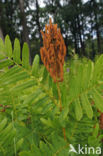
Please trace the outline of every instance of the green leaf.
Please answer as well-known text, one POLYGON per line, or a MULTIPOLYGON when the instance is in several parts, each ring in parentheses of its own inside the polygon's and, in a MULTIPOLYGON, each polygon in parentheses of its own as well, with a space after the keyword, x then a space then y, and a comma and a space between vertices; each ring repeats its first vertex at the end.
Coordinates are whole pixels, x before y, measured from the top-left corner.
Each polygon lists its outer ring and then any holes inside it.
POLYGON ((28 81, 21 84, 22 85, 17 85, 16 87, 12 89, 12 91, 17 92, 19 92, 19 94, 26 89, 27 89, 34 86, 35 84, 36 86, 36 82, 33 80, 28 80, 28 81))
POLYGON ((4 128, 6 126, 7 120, 6 118, 2 120, 0 124, 0 134, 1 132, 4 128))
POLYGON ((4 55, 0 53, 0 60, 5 59, 5 56, 4 55))
POLYGON ((13 78, 11 77, 18 73, 22 71, 22 69, 17 66, 14 66, 11 68, 0 77, 0 81, 1 79, 2 81, 3 82, 7 81, 13 78))
POLYGON ((29 69, 30 69, 29 56, 29 48, 27 43, 24 43, 22 51, 22 64, 24 68, 29 69))
POLYGON ((48 75, 48 72, 46 68, 44 66, 43 76, 42 83, 45 82, 48 75))
POLYGON ((36 55, 34 58, 34 59, 32 67, 32 75, 33 75, 37 77, 38 76, 39 66, 39 55, 36 55))
POLYGON ((64 83, 61 87, 61 98, 63 107, 66 107, 67 105, 67 94, 66 85, 64 83))
POLYGON ((53 87, 52 86, 53 80, 52 82, 52 78, 49 74, 48 80, 49 88, 53 87))
POLYGON ((73 66, 74 70, 73 68, 74 71, 71 73, 70 78, 70 86, 69 93, 70 91, 69 98, 69 102, 71 103, 72 100, 78 98, 79 94, 82 92, 81 87, 82 78, 83 72, 83 65, 82 67, 81 62, 79 65, 77 64, 73 66))
POLYGON ((88 138, 88 142, 89 146, 90 146, 94 147, 97 143, 97 141, 98 141, 96 137, 93 136, 89 136, 88 138))
POLYGON ((13 58, 16 63, 21 64, 20 53, 20 43, 18 39, 15 39, 14 44, 13 58))
POLYGON ((47 119, 41 118, 40 117, 41 122, 45 125, 49 127, 54 127, 51 120, 49 119, 45 120, 47 119))
POLYGON ((98 110, 99 109, 102 113, 103 111, 103 98, 100 94, 96 89, 93 89, 93 91, 91 93, 93 97, 93 99, 98 110))
POLYGON ((76 101, 75 99, 75 110, 76 118, 78 121, 82 118, 83 114, 82 109, 81 107, 79 97, 76 101))
POLYGON ((91 103, 90 103, 86 94, 82 94, 81 97, 81 102, 85 111, 86 111, 87 116, 91 119, 92 119, 93 115, 93 111, 91 105, 91 103))
POLYGON ((40 149, 34 144, 33 143, 32 148, 33 153, 37 154, 35 155, 38 156, 42 156, 40 149))
POLYGON ((5 51, 7 55, 7 56, 11 58, 12 56, 12 45, 9 37, 8 34, 5 38, 5 51))
POLYGON ((52 81, 52 89, 53 95, 57 100, 58 98, 58 93, 57 84, 52 81))
POLYGON ((1 61, 0 64, 0 69, 10 66, 14 64, 13 62, 7 59, 5 59, 1 61))
POLYGON ((26 151, 22 151, 24 152, 20 152, 19 155, 20 156, 34 156, 34 154, 30 152, 26 151))
POLYGON ((11 79, 4 83, 5 84, 7 85, 14 84, 19 81, 24 80, 30 77, 29 76, 26 72, 21 72, 19 73, 18 73, 14 75, 12 75, 11 79))
POLYGON ((0 134, 0 140, 1 140, 11 131, 13 127, 11 123, 4 129, 3 130, 0 134))
POLYGON ((32 93, 25 99, 24 104, 32 104, 33 100, 35 100, 37 98, 39 98, 37 97, 41 94, 41 90, 38 88, 35 93, 32 93))
POLYGON ((93 83, 95 83, 99 80, 98 79, 102 78, 100 76, 102 75, 103 67, 103 54, 101 55, 100 56, 97 60, 95 64, 94 70, 93 81, 92 79, 93 83))
POLYGON ((95 64, 91 61, 89 61, 88 64, 84 65, 82 66, 84 66, 83 69, 82 81, 81 82, 83 90, 84 91, 88 88, 90 87, 91 80, 93 75, 94 65, 95 64))
POLYGON ((0 54, 2 51, 2 54, 5 50, 5 47, 2 39, 0 37, 0 54))
POLYGON ((60 114, 60 118, 61 120, 65 120, 66 119, 69 112, 69 108, 67 107, 65 107, 60 114))
POLYGON ((6 146, 10 144, 12 142, 13 142, 14 137, 16 134, 16 129, 13 129, 13 126, 11 130, 8 131, 10 132, 7 132, 1 142, 2 142, 3 145, 6 146), (8 140, 8 141, 7 142, 7 140, 8 140))
POLYGON ((18 151, 21 147, 23 143, 24 139, 22 137, 16 144, 16 148, 18 151))
POLYGON ((93 134, 94 137, 98 137, 99 131, 99 124, 97 123, 94 129, 93 134))

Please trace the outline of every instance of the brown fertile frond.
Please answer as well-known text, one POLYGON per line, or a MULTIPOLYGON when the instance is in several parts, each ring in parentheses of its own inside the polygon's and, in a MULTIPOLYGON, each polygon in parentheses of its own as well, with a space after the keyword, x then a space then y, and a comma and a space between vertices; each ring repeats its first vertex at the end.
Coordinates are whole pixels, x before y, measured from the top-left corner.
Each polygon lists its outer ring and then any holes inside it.
POLYGON ((63 81, 63 68, 64 60, 66 53, 66 48, 63 38, 61 34, 60 29, 57 28, 57 24, 52 24, 52 22, 50 18, 49 25, 45 25, 45 33, 42 31, 41 31, 43 39, 43 46, 40 50, 41 57, 42 61, 47 69, 50 73, 51 77, 53 78, 54 82, 59 82, 63 81))

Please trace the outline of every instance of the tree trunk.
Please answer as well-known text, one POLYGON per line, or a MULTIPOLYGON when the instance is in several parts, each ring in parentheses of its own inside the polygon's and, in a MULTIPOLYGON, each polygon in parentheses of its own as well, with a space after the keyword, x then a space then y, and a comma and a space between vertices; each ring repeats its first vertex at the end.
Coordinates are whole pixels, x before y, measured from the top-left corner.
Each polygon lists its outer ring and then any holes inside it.
POLYGON ((100 34, 98 24, 96 22, 96 29, 97 41, 98 53, 101 53, 101 45, 100 34))
POLYGON ((78 54, 78 49, 77 42, 76 33, 73 33, 74 41, 75 53, 78 54))
POLYGON ((84 34, 81 34, 81 29, 84 29, 82 28, 81 28, 80 24, 80 20, 78 16, 77 17, 78 29, 78 31, 80 42, 82 54, 83 55, 85 56, 86 55, 85 52, 85 45, 82 39, 82 35, 84 34))
POLYGON ((93 2, 93 8, 96 8, 94 10, 95 22, 95 26, 97 39, 97 43, 98 53, 101 53, 101 44, 100 33, 99 29, 98 16, 99 18, 98 13, 98 7, 96 2, 92 0, 93 2))
POLYGON ((41 32, 41 28, 39 20, 40 16, 39 18, 39 7, 38 0, 36 0, 36 21, 38 29, 40 41, 40 47, 42 44, 42 38, 40 30, 41 32))
POLYGON ((65 43, 67 50, 66 56, 68 57, 69 56, 68 49, 68 39, 67 34, 64 40, 65 40, 65 43))
POLYGON ((95 23, 96 21, 95 26, 97 39, 97 43, 98 53, 101 53, 101 44, 100 35, 98 22, 97 15, 94 11, 95 17, 95 23))
MULTIPOLYGON (((94 59, 96 54, 95 45, 94 44, 93 37, 92 33, 93 35, 93 27, 94 21, 92 19, 92 12, 90 15, 91 23, 90 22, 91 26, 90 35, 91 33, 90 38, 92 43, 92 47, 91 45, 92 51, 91 58, 94 59)), ((90 3, 91 5, 92 7, 92 3, 90 3)))
POLYGON ((4 38, 3 31, 1 25, 2 12, 2 2, 0 2, 0 37, 4 42, 4 38))
POLYGON ((0 37, 4 42, 4 38, 1 26, 0 27, 0 37))
POLYGON ((76 54, 80 54, 80 52, 78 46, 77 31, 76 33, 77 28, 77 24, 75 20, 74 23, 71 24, 72 28, 72 32, 74 39, 75 52, 76 54))
POLYGON ((27 25, 26 18, 24 10, 24 0, 19 0, 19 4, 21 15, 21 22, 23 29, 23 42, 27 42, 29 47, 29 55, 30 65, 31 63, 31 55, 30 48, 29 35, 27 25))

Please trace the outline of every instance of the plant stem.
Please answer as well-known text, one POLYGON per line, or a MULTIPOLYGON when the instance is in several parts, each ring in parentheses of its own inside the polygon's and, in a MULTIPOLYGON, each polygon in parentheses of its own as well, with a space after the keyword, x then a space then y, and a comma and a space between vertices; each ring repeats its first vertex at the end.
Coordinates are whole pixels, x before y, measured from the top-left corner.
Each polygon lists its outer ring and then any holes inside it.
POLYGON ((64 140, 66 140, 66 137, 65 128, 62 128, 63 133, 64 137, 64 140))
POLYGON ((61 93, 59 83, 58 81, 57 83, 58 94, 60 105, 60 112, 62 112, 62 104, 61 97, 61 93))
MULTIPOLYGON (((60 112, 62 112, 62 106, 61 93, 59 83, 57 80, 57 84, 58 94, 60 105, 60 112)), ((62 128, 64 139, 65 141, 66 139, 66 137, 65 128, 62 128)))

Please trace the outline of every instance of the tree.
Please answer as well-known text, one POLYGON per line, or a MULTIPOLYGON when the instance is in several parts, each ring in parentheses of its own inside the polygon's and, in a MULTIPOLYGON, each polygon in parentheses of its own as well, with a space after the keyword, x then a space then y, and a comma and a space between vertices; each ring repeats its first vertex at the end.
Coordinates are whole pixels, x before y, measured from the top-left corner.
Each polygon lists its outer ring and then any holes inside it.
MULTIPOLYGON (((29 46, 29 50, 30 48, 30 46, 29 37, 27 25, 25 12, 24 9, 24 0, 19 0, 20 11, 21 17, 21 23, 23 28, 22 39, 23 37, 23 42, 27 42, 29 46)), ((31 63, 31 53, 29 53, 30 57, 29 55, 30 59, 30 65, 31 63)))
POLYGON ((3 33, 0 25, 0 39, 1 37, 4 42, 4 38, 3 33))
POLYGON ((40 9, 39 5, 38 0, 35 1, 36 5, 35 3, 36 7, 36 22, 37 26, 40 39, 40 45, 42 45, 42 40, 41 31, 41 27, 39 19, 40 19, 40 9))
POLYGON ((20 37, 20 33, 17 32, 19 32, 19 28, 18 23, 19 19, 17 15, 18 3, 17 1, 13 0, 4 0, 6 1, 1 0, 0 3, 0 24, 3 34, 4 38, 7 34, 9 34, 12 41, 13 41, 15 37, 21 38, 20 37))
POLYGON ((6 1, 2 0, 0 2, 0 33, 2 37, 6 35, 7 34, 9 34, 12 42, 16 36, 18 39, 19 37, 21 45, 23 45, 23 42, 27 42, 29 46, 30 52, 30 63, 31 61, 31 56, 33 61, 33 59, 35 54, 40 52, 40 48, 42 44, 41 29, 45 29, 45 24, 49 22, 49 18, 52 17, 54 23, 57 23, 58 26, 61 30, 61 32, 64 38, 67 49, 67 56, 72 54, 70 54, 71 48, 77 54, 80 56, 84 56, 89 57, 93 59, 94 58, 96 54, 101 54, 103 50, 102 41, 103 41, 103 37, 101 33, 103 29, 103 2, 101 1, 97 2, 96 0, 88 0, 85 4, 83 0, 49 0, 43 0, 45 6, 41 6, 40 0, 28 0, 30 1, 24 0, 4 0, 6 1), (88 54, 88 42, 90 42, 89 47, 91 48, 90 49, 88 54), (96 42, 97 40, 97 44, 94 44, 94 38, 96 42))

